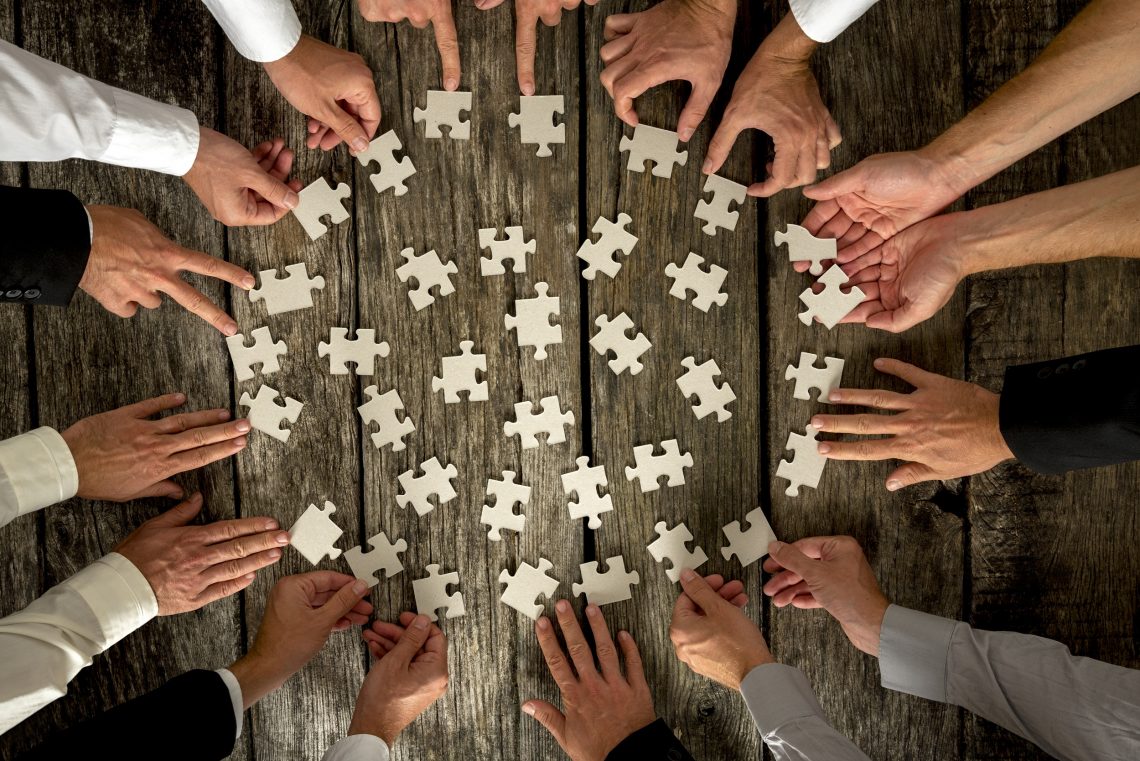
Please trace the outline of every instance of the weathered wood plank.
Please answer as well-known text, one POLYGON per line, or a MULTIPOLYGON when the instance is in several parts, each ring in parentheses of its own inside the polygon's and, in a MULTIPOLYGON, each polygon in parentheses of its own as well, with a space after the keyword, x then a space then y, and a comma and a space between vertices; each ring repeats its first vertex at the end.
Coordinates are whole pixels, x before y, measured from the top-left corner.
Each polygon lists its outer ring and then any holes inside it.
MULTIPOLYGON (((1078 654, 1136 667, 1136 601, 1134 591, 1104 580, 1136 577, 1139 562, 1131 550, 1140 536, 1131 497, 1140 485, 1140 469, 1133 464, 1055 477, 1040 476, 1012 463, 970 480, 970 500, 972 589, 971 622, 982 628, 1016 630, 1058 639, 1078 654)), ((974 278, 969 290, 970 327, 969 377, 992 388, 999 388, 1006 365, 1133 343, 1140 307, 1125 289, 1140 273, 1135 261, 1091 260, 1070 265, 1001 271, 974 278)), ((1135 165, 1140 157, 1133 135, 1140 104, 1134 99, 1039 150, 977 189, 968 199, 972 206, 986 205, 1135 165)), ((967 62, 971 106, 1029 64, 1083 4, 1070 2, 1036 4, 975 2, 969 4, 970 29, 967 62)), ((967 718, 964 752, 966 758, 1035 759, 1049 757, 1032 745, 981 719, 967 718)))
MULTIPOLYGON (((222 343, 210 327, 170 305, 127 321, 111 316, 85 295, 78 294, 69 310, 42 309, 35 314, 36 384, 39 422, 61 429, 80 418, 164 392, 184 390, 192 409, 225 406, 229 395, 224 356, 213 347, 222 343)), ((195 110, 203 121, 213 122, 216 111, 212 23, 204 10, 191 4, 156 12, 145 2, 75 9, 62 3, 34 3, 22 6, 23 43, 29 50, 101 80, 195 110), (202 42, 193 46, 178 44, 183 34, 202 42)), ((131 698, 190 668, 224 666, 235 657, 240 639, 237 614, 240 602, 234 598, 189 615, 155 621, 101 657, 71 684, 71 694, 26 722, 28 736, 37 736, 131 698)), ((186 187, 175 178, 78 162, 31 165, 31 185, 72 189, 85 203, 110 203, 138 208, 177 242, 221 255, 222 235, 186 187)), ((110 550, 135 526, 169 506, 165 501, 146 501, 123 506, 75 500, 45 512, 44 556, 46 585, 55 584, 110 550)), ((178 479, 186 488, 203 490, 210 519, 233 516, 229 464, 221 463, 178 479)), ((222 298, 219 286, 197 282, 212 298, 222 298)))
MULTIPOLYGON (((882 484, 895 463, 829 462, 818 490, 802 489, 798 498, 784 496, 787 481, 773 477, 779 461, 794 454, 784 449, 789 431, 802 432, 812 415, 828 406, 795 400, 784 372, 802 350, 845 358, 844 387, 905 389, 903 384, 872 369, 873 358, 895 357, 953 377, 962 376, 962 300, 958 296, 933 319, 899 336, 854 326, 838 326, 830 332, 818 325, 803 326, 795 316, 803 309, 797 297, 811 279, 792 271, 781 249, 771 246, 773 232, 801 219, 811 206, 797 190, 777 194, 767 206, 767 233, 759 252, 768 262, 767 390, 769 423, 765 467, 775 532, 786 541, 812 535, 851 534, 863 544, 887 597, 900 604, 943 615, 958 617, 962 598, 963 507, 958 485, 933 482, 890 495, 882 484)), ((817 54, 821 91, 846 139, 833 156, 833 171, 842 170, 873 153, 917 148, 951 125, 962 113, 959 77, 960 35, 957 8, 913 2, 882 3, 817 54)), ((770 637, 778 659, 805 669, 832 723, 873 758, 951 758, 957 754, 958 716, 954 710, 882 690, 876 661, 851 647, 839 627, 824 612, 787 609, 771 613, 770 637)))
POLYGON ((500 602, 499 572, 542 557, 552 561, 561 596, 569 596, 571 576, 581 558, 581 528, 566 515, 559 474, 573 469, 583 422, 579 373, 577 268, 573 256, 578 236, 578 45, 576 24, 569 22, 541 35, 537 92, 565 94, 567 144, 553 146, 554 158, 537 158, 507 123, 507 115, 518 108, 513 60, 513 8, 508 4, 488 13, 467 5, 456 7, 464 71, 461 89, 473 91, 470 141, 427 139, 412 121, 412 109, 422 105, 426 90, 439 88, 438 56, 431 31, 370 24, 355 16, 353 43, 377 72, 385 115, 381 131, 395 128, 418 170, 405 197, 377 196, 366 176, 376 169, 356 171, 361 326, 377 326, 394 347, 378 381, 381 391, 396 386, 416 427, 404 452, 376 451, 365 443, 365 535, 385 530, 408 540, 404 574, 378 586, 378 617, 389 618, 414 606, 410 580, 424 576, 426 563, 441 563, 444 571, 458 570, 467 616, 442 623, 451 643, 449 694, 405 732, 395 748, 398 758, 547 758, 561 754, 552 738, 518 708, 529 697, 557 698, 533 636, 533 622, 500 602), (515 333, 504 330, 503 315, 514 312, 514 299, 534 296, 533 285, 543 280, 561 300, 562 345, 550 347, 548 359, 537 363, 531 349, 518 349, 515 333), (578 419, 565 444, 520 452, 517 438, 505 438, 502 423, 514 419, 514 403, 556 394, 578 419), (457 499, 422 517, 396 506, 397 474, 435 456, 458 467, 457 499), (433 249, 458 265, 454 293, 416 313, 396 272, 406 245, 421 253, 433 249), (503 531, 503 542, 491 543, 479 518, 489 476, 499 479, 503 470, 515 471, 533 490, 522 535, 503 531), (475 352, 486 354, 490 400, 449 404, 430 386, 444 356, 458 354, 460 340, 474 340, 475 352), (477 228, 519 225, 538 242, 525 274, 481 277, 477 228))
MULTIPOLYGON (((614 627, 627 628, 639 643, 658 713, 666 719, 697 758, 748 758, 759 756, 760 742, 741 699, 704 678, 693 674, 675 658, 667 625, 679 590, 644 548, 655 539, 654 524, 663 519, 670 527, 683 520, 710 559, 701 572, 721 572, 744 581, 753 600, 746 612, 760 620, 759 566, 742 571, 738 563, 720 557, 721 527, 760 505, 759 462, 760 413, 758 307, 756 201, 743 204, 736 230, 707 237, 693 213, 705 180, 699 172, 712 127, 706 122, 689 143, 687 166, 674 168, 671 180, 628 171, 618 144, 625 130, 614 114, 612 101, 598 81, 601 65, 597 54, 607 14, 644 10, 650 4, 637 2, 596 8, 587 13, 587 168, 584 178, 586 210, 584 236, 600 215, 613 220, 619 212, 629 214, 639 242, 613 281, 601 275, 587 287, 588 334, 596 333, 595 318, 626 312, 654 344, 642 359, 646 367, 638 376, 614 375, 605 358, 589 349, 594 458, 606 467, 615 508, 596 535, 596 560, 622 554, 627 568, 641 574, 632 601, 604 609, 614 627), (699 363, 714 358, 739 399, 729 406, 733 417, 719 425, 713 416, 698 421, 675 383, 684 370, 680 361, 691 354, 699 363), (694 466, 686 475, 686 485, 643 494, 638 484, 627 480, 623 468, 634 465, 633 446, 675 438, 693 456, 694 466), (672 282, 663 272, 668 263, 682 264, 690 250, 729 271, 724 288, 729 301, 706 314, 668 295, 672 282)), ((637 99, 641 123, 673 128, 687 94, 687 87, 672 83, 637 99)), ((747 181, 751 158, 747 144, 735 152, 720 174, 737 181, 747 181)), ((734 72, 743 63, 738 54, 734 72)))

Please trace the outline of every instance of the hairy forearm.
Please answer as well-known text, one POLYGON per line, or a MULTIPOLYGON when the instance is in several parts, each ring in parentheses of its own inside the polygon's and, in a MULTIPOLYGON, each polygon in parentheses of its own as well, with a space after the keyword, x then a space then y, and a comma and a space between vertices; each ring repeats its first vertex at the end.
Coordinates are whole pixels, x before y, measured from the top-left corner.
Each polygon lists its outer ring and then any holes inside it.
POLYGON ((804 63, 808 61, 819 44, 807 36, 792 13, 788 12, 761 44, 758 49, 756 55, 760 57, 773 58, 792 63, 804 63))
POLYGON ((963 119, 920 151, 939 162, 953 177, 960 195, 1068 130, 1140 92, 1140 3, 1135 0, 1093 0, 1051 43, 1027 69, 1005 84, 963 119))
POLYGON ((963 268, 967 274, 977 272, 1032 264, 1059 263, 1094 257, 1117 257, 1140 258, 1140 166, 971 211, 953 215, 954 236, 961 245, 963 268))

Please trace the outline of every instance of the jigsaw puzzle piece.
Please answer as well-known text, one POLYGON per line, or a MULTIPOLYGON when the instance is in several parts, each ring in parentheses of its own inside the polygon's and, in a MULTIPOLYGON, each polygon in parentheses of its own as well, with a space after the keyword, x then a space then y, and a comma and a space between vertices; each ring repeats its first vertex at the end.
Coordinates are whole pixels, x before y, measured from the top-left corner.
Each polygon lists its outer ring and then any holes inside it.
POLYGON ((734 554, 742 566, 746 567, 756 562, 768 553, 768 546, 776 537, 761 509, 758 507, 745 515, 745 521, 749 526, 748 531, 742 531, 740 522, 735 520, 721 529, 730 543, 721 549, 721 553, 725 560, 729 560, 734 554))
POLYGON ((806 229, 801 226, 789 223, 784 231, 775 231, 774 236, 774 246, 787 245, 789 262, 802 261, 810 261, 811 265, 807 271, 811 274, 818 277, 823 271, 822 262, 836 259, 838 242, 834 239, 818 238, 814 236, 806 229))
POLYGON ((790 432, 785 448, 796 452, 792 461, 780 460, 775 476, 786 479, 791 483, 784 492, 788 496, 798 496, 800 487, 816 488, 828 458, 818 452, 817 430, 808 425, 805 429, 806 436, 795 432, 790 432))
POLYGON ((308 277, 306 263, 289 264, 284 268, 287 276, 283 278, 276 278, 277 269, 262 270, 258 274, 259 286, 247 292, 250 302, 264 301, 268 314, 273 315, 306 308, 311 308, 313 304, 312 290, 322 290, 325 286, 325 279, 319 275, 312 278, 308 277))
POLYGON ((351 196, 351 190, 347 184, 339 183, 335 190, 330 187, 326 179, 321 177, 298 192, 298 204, 292 211, 311 239, 315 241, 328 232, 328 227, 320 221, 322 217, 329 216, 331 223, 338 224, 349 219, 349 213, 342 204, 343 200, 351 196))
POLYGON ((581 456, 576 459, 577 470, 561 475, 562 486, 567 495, 575 495, 577 501, 568 502, 569 517, 574 520, 588 518, 588 527, 595 530, 601 527, 600 514, 613 510, 611 494, 600 494, 600 488, 608 486, 608 480, 603 466, 589 467, 589 456, 581 456))
POLYGON ((688 151, 677 151, 678 137, 676 132, 653 127, 639 123, 634 129, 633 139, 623 135, 619 145, 620 152, 628 152, 627 171, 645 172, 645 161, 653 162, 652 175, 670 179, 674 164, 683 166, 687 163, 688 151))
POLYGON ((354 363, 356 375, 373 375, 376 357, 386 358, 390 352, 389 344, 384 341, 377 341, 375 329, 357 329, 355 339, 351 340, 347 339, 348 329, 333 326, 330 330, 329 342, 318 343, 318 356, 322 358, 328 356, 330 361, 330 374, 335 375, 349 374, 346 363, 354 363))
POLYGON ((283 422, 296 423, 304 404, 287 396, 283 405, 273 401, 280 395, 277 391, 263 384, 258 390, 256 396, 251 397, 248 392, 244 392, 239 400, 239 405, 250 408, 247 418, 252 428, 259 430, 280 441, 287 442, 292 431, 280 427, 283 422))
POLYGON ((520 96, 519 113, 508 114, 508 123, 511 128, 520 128, 520 137, 523 144, 538 144, 537 157, 552 157, 551 144, 565 144, 565 123, 554 124, 554 114, 564 114, 564 95, 527 96, 520 96))
POLYGON ((414 468, 398 475, 398 481, 402 490, 396 497, 397 504, 405 510, 410 502, 418 516, 423 516, 435 509, 435 505, 430 500, 431 495, 437 495, 438 504, 442 505, 456 497, 456 493, 451 482, 458 474, 455 464, 449 464, 446 468, 442 467, 435 456, 420 465, 424 475, 417 477, 414 468))
POLYGON ((432 378, 432 392, 444 391, 445 403, 457 403, 461 401, 459 391, 468 391, 468 402, 485 401, 490 397, 487 381, 477 381, 478 373, 486 372, 486 355, 472 353, 474 342, 467 340, 460 343, 461 354, 442 358, 442 375, 432 378))
POLYGON ((403 438, 415 430, 415 426, 407 415, 401 422, 395 412, 405 408, 396 388, 379 395, 377 385, 371 385, 364 389, 364 393, 370 400, 357 408, 366 429, 369 423, 377 423, 379 427, 377 431, 370 434, 374 446, 379 449, 386 445, 391 445, 393 451, 401 451, 407 448, 403 438))
POLYGON ((539 403, 542 411, 536 415, 533 411, 535 405, 531 402, 521 402, 514 405, 515 421, 507 421, 502 429, 507 437, 519 435, 522 450, 536 448, 539 444, 536 434, 545 433, 547 446, 566 442, 565 426, 574 426, 575 418, 573 411, 562 412, 558 396, 542 397, 539 403))
POLYGON ((408 282, 410 278, 415 280, 417 288, 409 290, 409 298, 417 312, 434 303, 435 298, 430 292, 433 287, 438 287, 439 296, 449 295, 455 291, 449 276, 458 272, 455 262, 451 261, 443 264, 434 249, 422 255, 415 255, 413 249, 409 247, 401 250, 400 255, 407 261, 395 271, 401 282, 408 282))
POLYGON ((798 366, 788 365, 784 376, 785 380, 796 379, 793 394, 795 399, 811 400, 810 388, 815 388, 819 391, 817 402, 829 403, 828 396, 832 390, 839 387, 845 362, 841 358, 824 357, 824 368, 816 367, 817 355, 806 352, 800 352, 798 366))
POLYGON ((460 112, 470 112, 472 104, 472 92, 427 91, 425 108, 415 107, 413 111, 413 123, 424 122, 425 138, 442 138, 441 126, 449 126, 448 137, 453 140, 470 138, 471 120, 463 121, 460 112))
POLYGON ((816 293, 809 287, 798 296, 808 309, 797 316, 804 325, 811 325, 813 319, 818 319, 829 331, 866 298, 864 292, 856 286, 852 286, 846 293, 841 289, 842 285, 848 282, 848 277, 838 265, 832 265, 817 282, 825 286, 821 293, 816 293))
POLYGON ((327 556, 331 561, 341 556, 341 550, 334 545, 344 531, 332 521, 332 516, 338 508, 332 503, 326 500, 323 507, 319 509, 311 503, 288 531, 290 538, 290 545, 304 556, 312 565, 317 565, 327 556))
POLYGON ((733 204, 738 206, 745 201, 747 187, 716 175, 708 175, 703 190, 704 194, 713 193, 712 201, 699 200, 693 216, 706 222, 702 229, 705 234, 715 237, 718 227, 733 231, 738 223, 739 211, 730 210, 733 204))
POLYGON ((549 561, 540 557, 538 567, 522 562, 513 575, 503 568, 498 578, 499 582, 508 586, 501 596, 502 602, 535 621, 542 613, 544 606, 536 603, 536 598, 540 596, 550 599, 559 585, 558 580, 546 574, 554 567, 549 561))
POLYGON ((666 568, 666 576, 673 583, 679 582, 681 572, 686 569, 695 570, 708 561, 708 557, 701 547, 695 545, 691 552, 686 545, 695 538, 683 522, 670 529, 665 521, 658 521, 653 529, 659 537, 646 548, 658 563, 663 563, 667 558, 670 562, 670 567, 666 568))
POLYGON ((711 359, 700 365, 696 365, 695 358, 690 356, 683 359, 681 364, 688 370, 675 381, 686 399, 697 394, 700 403, 693 406, 694 415, 700 420, 715 411, 718 422, 724 422, 733 415, 725 407, 737 398, 729 384, 725 382, 718 386, 714 379, 722 373, 715 361, 711 359))
POLYGON ((361 546, 353 547, 343 553, 354 576, 372 586, 378 584, 380 580, 378 572, 383 571, 386 579, 403 572, 403 566, 398 554, 407 550, 407 542, 402 537, 393 543, 388 540, 386 533, 381 532, 367 540, 366 544, 372 549, 366 554, 361 546))
POLYGON ((629 256, 639 239, 626 229, 632 220, 628 214, 620 213, 615 223, 604 217, 599 217, 592 227, 592 233, 600 237, 596 242, 588 239, 582 243, 576 256, 588 265, 582 270, 582 278, 593 281, 599 271, 613 279, 621 268, 622 264, 615 257, 616 252, 621 251, 623 255, 629 256))
POLYGON ((599 561, 580 564, 581 583, 572 583, 573 596, 577 597, 584 594, 587 599, 587 603, 600 606, 612 603, 632 599, 631 586, 640 582, 638 571, 627 572, 623 555, 618 555, 606 559, 607 572, 598 572, 599 561))
POLYGON ((446 590, 451 586, 459 586, 459 577, 457 572, 440 574, 440 564, 431 564, 425 567, 429 576, 413 580, 413 593, 416 603, 417 612, 428 617, 432 621, 438 621, 437 610, 446 609, 445 617, 449 619, 462 616, 466 613, 462 594, 457 590, 449 595, 446 590))
POLYGON ((356 157, 361 165, 366 168, 374 161, 381 170, 368 176, 378 194, 392 188, 396 197, 406 194, 408 189, 404 181, 415 174, 416 170, 410 158, 406 156, 399 160, 395 159, 395 152, 403 147, 394 130, 389 131, 371 141, 367 150, 357 153, 356 157))
POLYGON ((534 359, 541 361, 547 357, 546 346, 562 343, 562 327, 558 324, 550 324, 551 317, 558 318, 560 307, 560 298, 548 296, 548 283, 540 282, 535 285, 536 297, 524 299, 515 299, 515 316, 507 314, 504 318, 504 324, 507 330, 515 330, 519 347, 530 346, 535 348, 534 359))
POLYGON ((269 327, 260 327, 249 333, 254 342, 247 346, 245 336, 239 333, 225 339, 235 371, 236 376, 239 381, 249 380, 255 377, 254 365, 261 364, 261 374, 266 375, 272 374, 280 370, 279 357, 287 354, 288 350, 284 341, 279 340, 274 342, 269 327))
POLYGON ((611 320, 605 313, 594 320, 599 329, 589 341, 590 345, 601 355, 606 356, 608 352, 613 351, 616 357, 608 362, 610 369, 617 375, 628 369, 631 375, 638 375, 645 366, 638 360, 652 345, 643 333, 638 332, 632 339, 626 333, 635 328, 633 320, 623 312, 611 320))
POLYGON ((695 294, 691 304, 702 311, 707 313, 713 303, 723 307, 729 295, 720 291, 728 271, 716 265, 710 264, 707 273, 701 266, 705 260, 700 256, 690 252, 681 268, 671 262, 665 268, 666 275, 675 281, 668 293, 676 298, 685 301, 690 290, 695 294))
POLYGON ((478 230, 478 240, 480 249, 490 249, 490 258, 480 257, 480 271, 482 276, 501 275, 506 272, 503 262, 509 259, 512 263, 512 273, 526 273, 526 254, 536 254, 536 239, 527 240, 522 226, 507 226, 503 231, 505 238, 498 239, 498 228, 483 228, 478 230))
POLYGON ((517 533, 523 530, 526 518, 525 514, 517 514, 513 511, 515 503, 524 508, 529 502, 532 488, 515 481, 515 471, 503 471, 503 480, 489 479, 486 488, 487 496, 496 498, 493 506, 483 505, 479 523, 489 526, 488 539, 494 541, 501 541, 501 530, 506 529, 517 533))
POLYGON ((667 476, 667 486, 672 487, 680 486, 685 484, 684 468, 693 466, 693 458, 690 452, 681 453, 677 439, 661 441, 662 455, 655 455, 653 443, 634 447, 635 467, 626 466, 625 473, 628 482, 638 478, 642 494, 660 489, 659 477, 667 476))

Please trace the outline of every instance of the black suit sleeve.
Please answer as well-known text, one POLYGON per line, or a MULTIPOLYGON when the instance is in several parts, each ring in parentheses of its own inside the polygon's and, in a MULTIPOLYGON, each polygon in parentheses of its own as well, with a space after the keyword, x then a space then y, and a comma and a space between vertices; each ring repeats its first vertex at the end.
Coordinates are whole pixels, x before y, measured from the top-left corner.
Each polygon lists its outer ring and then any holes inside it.
POLYGON ((655 761, 659 759, 667 761, 695 761, 682 743, 678 740, 669 727, 662 719, 658 719, 650 724, 632 733, 607 755, 606 761, 655 761))
POLYGON ((0 229, 4 230, 3 241, 0 245, 0 301, 30 304, 65 306, 69 303, 85 271, 91 246, 89 217, 80 200, 67 191, 0 186, 0 229))
POLYGON ((16 761, 33 761, 109 757, 122 761, 161 759, 165 761, 210 761, 224 759, 232 753, 237 729, 232 701, 226 684, 215 671, 195 670, 178 676, 159 688, 58 733, 27 753, 17 757, 16 761))
POLYGON ((1028 467, 1040 473, 1057 474, 1076 469, 1107 465, 1140 459, 1140 345, 1105 350, 1052 361, 1009 367, 1006 371, 999 416, 1002 435, 1013 454, 1028 467))

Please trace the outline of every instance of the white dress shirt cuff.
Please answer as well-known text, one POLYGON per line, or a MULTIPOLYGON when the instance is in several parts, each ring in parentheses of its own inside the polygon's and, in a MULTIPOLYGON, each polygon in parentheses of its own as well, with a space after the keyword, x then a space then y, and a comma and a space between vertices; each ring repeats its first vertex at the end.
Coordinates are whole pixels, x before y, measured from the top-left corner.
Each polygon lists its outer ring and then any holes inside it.
POLYGON ((281 59, 295 47, 301 35, 301 25, 290 0, 203 0, 206 5, 240 55, 256 62, 271 62, 281 59))
POLYGON ((157 599, 143 574, 125 557, 113 551, 78 573, 65 582, 79 594, 95 616, 104 635, 103 650, 107 649, 157 615, 158 609, 157 599))
POLYGON ((214 671, 221 677, 227 688, 230 696, 234 712, 235 722, 236 728, 235 739, 240 738, 243 721, 243 710, 244 702, 240 684, 235 676, 227 668, 221 668, 214 671))
POLYGON ((873 6, 878 0, 789 0, 790 9, 803 32, 814 41, 824 43, 832 41, 873 6))
POLYGON ((359 734, 345 737, 329 748, 324 755, 322 761, 389 761, 389 750, 387 745, 381 738, 368 734, 359 734))
POLYGON ((78 492, 78 477, 76 464, 66 443, 60 434, 50 427, 42 427, 0 442, 0 526, 19 516, 71 498, 78 492))
POLYGON ((808 717, 823 717, 823 712, 805 676, 799 669, 779 663, 772 663, 754 667, 741 682, 740 690, 762 738, 779 734, 780 729, 791 722, 808 717))
POLYGON ((882 624, 879 647, 879 664, 882 687, 940 702, 947 702, 947 667, 950 641, 959 622, 890 604, 885 614, 882 624))
POLYGON ((158 102, 118 88, 110 88, 114 99, 114 122, 109 143, 104 153, 97 160, 114 165, 144 169, 179 176, 185 175, 194 163, 199 145, 199 127, 195 115, 186 109, 158 102))

